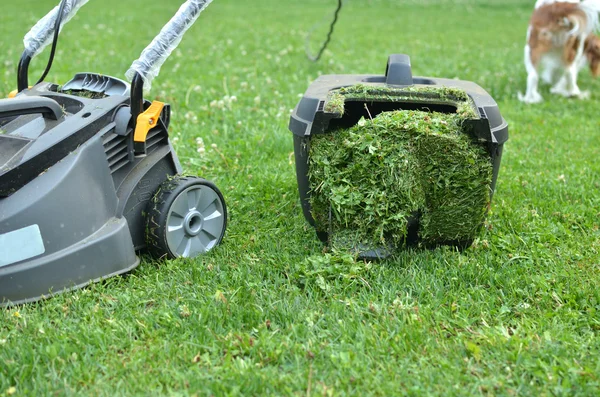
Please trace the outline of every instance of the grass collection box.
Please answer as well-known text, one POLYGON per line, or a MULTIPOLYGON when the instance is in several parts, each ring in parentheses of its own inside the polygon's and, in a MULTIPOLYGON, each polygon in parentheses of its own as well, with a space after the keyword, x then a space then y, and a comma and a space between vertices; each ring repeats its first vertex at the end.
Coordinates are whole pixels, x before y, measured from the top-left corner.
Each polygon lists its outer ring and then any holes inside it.
POLYGON ((495 189, 504 143, 508 138, 508 125, 501 115, 494 99, 474 82, 437 78, 412 77, 409 56, 397 54, 389 57, 385 75, 323 75, 312 83, 292 113, 289 127, 293 135, 298 187, 304 215, 322 241, 356 250, 364 257, 386 256, 395 248, 418 245, 425 246, 450 245, 468 248, 481 229, 495 189))

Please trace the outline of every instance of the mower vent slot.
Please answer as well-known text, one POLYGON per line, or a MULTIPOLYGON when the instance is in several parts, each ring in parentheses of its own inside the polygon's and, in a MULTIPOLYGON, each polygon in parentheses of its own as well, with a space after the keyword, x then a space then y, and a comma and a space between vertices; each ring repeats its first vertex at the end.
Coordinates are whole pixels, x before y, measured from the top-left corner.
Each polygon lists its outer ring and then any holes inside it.
POLYGON ((128 158, 126 156, 125 158, 121 160, 117 163, 112 166, 111 167, 111 173, 113 173, 113 174, 122 167, 128 164, 129 162, 128 158))
POLYGON ((103 145, 105 149, 106 154, 107 153, 120 144, 123 143, 123 140, 115 139, 115 137, 117 138, 120 136, 116 135, 112 135, 107 139, 105 138, 103 145))
POLYGON ((163 132, 161 129, 157 129, 153 131, 150 131, 146 139, 146 150, 148 151, 163 140, 163 132))
POLYGON ((120 168, 125 165, 129 162, 128 153, 128 145, 125 136, 122 136, 111 133, 105 137, 103 143, 107 159, 112 174, 120 168))
POLYGON ((123 158, 127 158, 128 157, 128 153, 125 150, 117 152, 115 155, 114 155, 110 157, 109 164, 110 168, 111 166, 111 172, 114 165, 119 163, 123 158))

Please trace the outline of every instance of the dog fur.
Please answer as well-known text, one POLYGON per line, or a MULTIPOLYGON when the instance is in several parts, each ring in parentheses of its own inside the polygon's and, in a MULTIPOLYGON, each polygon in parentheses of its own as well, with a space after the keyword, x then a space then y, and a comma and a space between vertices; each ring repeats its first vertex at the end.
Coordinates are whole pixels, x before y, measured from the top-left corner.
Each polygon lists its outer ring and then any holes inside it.
POLYGON ((539 78, 550 84, 554 84, 550 91, 555 94, 571 97, 585 98, 589 97, 589 92, 580 90, 577 84, 577 75, 582 68, 589 65, 594 76, 600 75, 600 39, 592 33, 599 25, 600 0, 585 0, 581 2, 577 0, 538 0, 531 18, 527 33, 527 40, 524 51, 527 76, 527 90, 525 95, 518 94, 519 100, 528 103, 534 103, 541 102, 543 98, 538 91, 539 78))

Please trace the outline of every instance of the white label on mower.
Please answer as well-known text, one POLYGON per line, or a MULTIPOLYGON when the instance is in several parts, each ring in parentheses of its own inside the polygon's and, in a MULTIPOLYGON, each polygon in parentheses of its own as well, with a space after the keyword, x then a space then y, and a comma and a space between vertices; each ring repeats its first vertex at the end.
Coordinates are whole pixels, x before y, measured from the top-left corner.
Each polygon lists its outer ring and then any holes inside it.
POLYGON ((30 226, 9 232, 10 233, 0 234, 0 267, 6 266, 23 260, 31 258, 44 253, 45 249, 39 226, 36 224, 30 226))

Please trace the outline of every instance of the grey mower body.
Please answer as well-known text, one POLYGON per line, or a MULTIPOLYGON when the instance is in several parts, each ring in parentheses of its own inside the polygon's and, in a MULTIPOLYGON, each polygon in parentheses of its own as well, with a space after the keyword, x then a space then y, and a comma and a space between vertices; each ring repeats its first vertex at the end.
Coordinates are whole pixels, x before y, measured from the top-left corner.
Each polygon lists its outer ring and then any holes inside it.
POLYGON ((181 167, 169 140, 170 105, 144 99, 143 90, 157 74, 162 64, 210 0, 187 0, 144 52, 129 74, 131 85, 119 79, 95 73, 80 73, 63 86, 42 82, 51 66, 59 29, 88 0, 61 0, 60 4, 37 23, 25 38, 25 48, 18 66, 15 98, 0 100, 0 307, 32 301, 131 270, 139 264, 138 251, 145 250, 157 257, 194 257, 211 249, 221 241, 226 230, 227 210, 223 196, 214 184, 198 177, 180 176, 181 167), (46 71, 35 86, 28 87, 28 68, 32 58, 51 42, 53 46, 46 71))
POLYGON ((178 232, 170 236, 165 229, 148 247, 149 231, 162 222, 181 223, 181 231, 186 226, 185 213, 179 217, 161 200, 155 200, 158 194, 164 194, 166 184, 170 187, 182 170, 170 144, 167 130, 170 117, 170 107, 165 104, 158 121, 145 139, 143 155, 135 155, 128 85, 118 79, 92 74, 80 74, 61 88, 52 84, 43 83, 23 92, 13 99, 0 100, 0 205, 0 306, 36 300, 43 296, 83 286, 93 281, 129 271, 139 264, 136 251, 148 248, 160 256, 194 256, 211 248, 219 242, 225 230, 226 209, 220 192, 211 183, 196 178, 194 195, 195 203, 182 211, 194 215, 186 221, 198 225, 195 234, 178 232), (172 236, 198 249, 183 251, 165 242, 172 236), (151 219, 148 214, 154 212, 158 218, 164 213, 166 219, 151 219), (203 221, 210 216, 217 221, 203 221), (199 199, 202 193, 209 201, 199 199), (196 203, 202 203, 202 208, 195 208, 196 203))
MULTIPOLYGON (((127 123, 119 120, 119 109, 128 114, 128 90, 122 89, 120 94, 94 99, 59 92, 57 85, 41 84, 15 98, 0 101, 0 116, 3 104, 25 99, 46 98, 58 104, 62 114, 55 120, 47 114, 22 115, 12 119, 3 118, 0 152, 2 156, 0 180, 0 304, 9 301, 15 303, 38 299, 42 295, 84 285, 93 280, 128 271, 139 264, 135 251, 145 247, 143 210, 160 184, 181 170, 170 146, 166 130, 169 108, 163 112, 163 128, 157 128, 149 139, 146 156, 136 158, 131 149, 133 143, 127 132, 127 123), (18 151, 5 149, 12 140, 23 145, 18 151)), ((117 85, 127 86, 124 82, 97 76, 117 85)))

